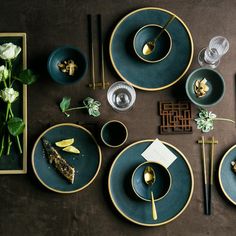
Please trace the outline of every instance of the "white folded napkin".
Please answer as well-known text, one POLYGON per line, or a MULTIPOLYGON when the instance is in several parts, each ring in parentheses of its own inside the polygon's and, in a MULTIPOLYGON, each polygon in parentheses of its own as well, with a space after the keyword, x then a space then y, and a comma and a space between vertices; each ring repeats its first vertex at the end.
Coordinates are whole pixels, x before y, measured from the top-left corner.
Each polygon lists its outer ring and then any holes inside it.
POLYGON ((156 139, 141 155, 148 161, 150 161, 157 162, 161 164, 166 168, 167 168, 175 161, 177 157, 158 139, 156 139))

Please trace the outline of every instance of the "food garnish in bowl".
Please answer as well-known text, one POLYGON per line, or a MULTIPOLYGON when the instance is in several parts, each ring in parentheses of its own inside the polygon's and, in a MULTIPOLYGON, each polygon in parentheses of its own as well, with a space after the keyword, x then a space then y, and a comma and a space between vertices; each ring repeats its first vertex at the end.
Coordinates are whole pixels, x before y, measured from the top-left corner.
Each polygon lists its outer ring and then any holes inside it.
POLYGON ((69 60, 65 60, 62 62, 58 64, 58 68, 59 68, 61 72, 68 74, 71 76, 74 76, 75 72, 78 68, 77 64, 75 64, 74 60, 70 59, 69 60))
POLYGON ((232 161, 231 163, 233 172, 236 173, 236 161, 232 161))
POLYGON ((204 79, 199 80, 201 79, 196 80, 194 87, 194 91, 197 97, 202 97, 206 95, 209 90, 209 87, 207 86, 207 82, 206 78, 202 78, 204 79))

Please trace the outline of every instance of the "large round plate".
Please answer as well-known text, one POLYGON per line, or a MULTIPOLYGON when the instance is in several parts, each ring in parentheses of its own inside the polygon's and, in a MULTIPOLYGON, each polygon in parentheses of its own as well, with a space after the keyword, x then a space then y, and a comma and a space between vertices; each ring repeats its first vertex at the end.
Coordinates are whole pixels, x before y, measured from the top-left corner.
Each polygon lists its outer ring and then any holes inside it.
POLYGON ((32 155, 32 164, 34 172, 39 180, 44 186, 53 191, 61 193, 71 193, 79 191, 86 187, 94 180, 98 173, 101 165, 102 157, 100 148, 92 134, 88 130, 81 126, 73 124, 67 123, 56 125, 48 129, 40 135, 34 145, 32 155), (58 141, 70 138, 75 138, 74 146, 80 149, 80 154, 78 155, 64 152, 59 150, 59 152, 66 161, 75 168, 75 176, 74 183, 70 184, 61 174, 57 172, 55 168, 48 162, 42 143, 41 138, 44 137, 50 141, 53 145, 57 141, 58 141))
POLYGON ((232 170, 231 162, 236 160, 236 145, 235 145, 229 149, 225 154, 222 159, 220 163, 218 175, 221 188, 226 197, 235 205, 236 205, 236 175, 232 170))
POLYGON ((137 166, 146 160, 140 154, 155 140, 143 140, 130 145, 121 152, 114 161, 110 170, 108 184, 110 196, 115 207, 125 218, 137 224, 145 226, 157 226, 165 224, 177 218, 185 209, 189 203, 193 192, 194 183, 192 170, 187 160, 182 153, 170 144, 163 142, 177 157, 177 158, 168 169, 172 177, 172 185, 170 190, 166 196, 157 202, 158 220, 156 221, 152 219, 152 211, 150 202, 143 201, 137 198, 132 189, 131 184, 131 179, 132 173, 137 166))
POLYGON ((118 23, 113 32, 110 41, 110 46, 109 50, 111 61, 115 70, 122 79, 139 89, 150 91, 160 90, 168 87, 172 85, 182 78, 190 66, 193 56, 193 42, 192 37, 185 23, 177 16, 169 26, 167 29, 172 38, 172 48, 170 54, 163 60, 157 63, 152 64, 141 61, 133 52, 133 37, 138 30, 145 25, 152 24, 164 25, 168 20, 170 16, 174 14, 169 11, 159 8, 150 7, 148 8, 143 8, 132 12, 127 15, 118 23))

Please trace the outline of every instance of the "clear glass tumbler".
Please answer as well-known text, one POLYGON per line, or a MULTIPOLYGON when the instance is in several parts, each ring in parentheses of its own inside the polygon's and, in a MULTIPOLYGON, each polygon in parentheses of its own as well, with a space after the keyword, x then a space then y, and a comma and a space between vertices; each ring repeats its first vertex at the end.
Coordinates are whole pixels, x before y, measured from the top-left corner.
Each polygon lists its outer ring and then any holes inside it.
POLYGON ((207 48, 203 48, 199 53, 198 57, 198 61, 201 66, 207 66, 212 68, 216 68, 219 65, 221 57, 226 54, 229 49, 229 44, 228 40, 224 37, 220 36, 216 36, 210 40, 209 45, 207 48))
POLYGON ((126 82, 119 81, 114 83, 109 87, 109 88, 107 92, 107 99, 112 108, 116 111, 120 111, 121 112, 126 111, 132 108, 136 99, 136 93, 134 88, 126 82))

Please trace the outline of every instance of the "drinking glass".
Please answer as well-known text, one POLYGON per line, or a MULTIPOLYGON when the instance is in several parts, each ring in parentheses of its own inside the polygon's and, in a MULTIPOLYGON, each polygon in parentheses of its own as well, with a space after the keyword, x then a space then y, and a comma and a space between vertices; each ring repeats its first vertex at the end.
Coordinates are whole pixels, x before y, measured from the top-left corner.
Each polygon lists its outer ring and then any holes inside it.
POLYGON ((207 48, 203 48, 199 53, 198 57, 198 61, 201 66, 207 66, 212 68, 216 68, 219 65, 221 57, 225 54, 226 54, 229 49, 229 44, 228 40, 224 37, 220 36, 216 36, 211 39, 207 48))
POLYGON ((136 93, 134 88, 126 82, 119 81, 114 83, 110 86, 110 87, 107 92, 107 99, 112 108, 116 111, 126 111, 132 108, 136 99, 136 93))

